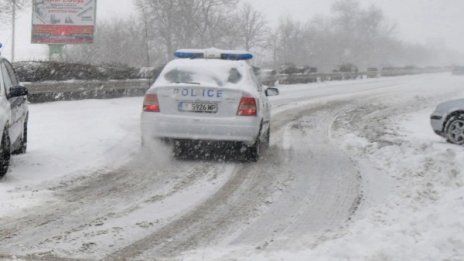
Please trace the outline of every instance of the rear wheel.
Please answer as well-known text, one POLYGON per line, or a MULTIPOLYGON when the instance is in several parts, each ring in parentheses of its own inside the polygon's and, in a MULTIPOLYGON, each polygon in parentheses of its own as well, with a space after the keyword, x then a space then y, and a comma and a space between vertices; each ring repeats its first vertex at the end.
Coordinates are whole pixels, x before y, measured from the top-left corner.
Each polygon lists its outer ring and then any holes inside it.
POLYGON ((451 143, 460 145, 464 145, 464 114, 457 114, 457 115, 450 116, 452 117, 447 122, 445 130, 447 141, 451 143))
POLYGON ((269 127, 264 137, 263 144, 264 146, 263 147, 267 149, 268 147, 269 149, 270 141, 270 127, 269 127))
POLYGON ((248 146, 247 155, 247 160, 251 162, 257 162, 259 159, 261 151, 260 149, 261 145, 261 143, 259 139, 258 138, 256 142, 253 146, 249 147, 248 146))
POLYGON ((259 159, 261 155, 262 151, 262 149, 266 149, 269 147, 270 141, 270 126, 265 133, 264 136, 258 138, 255 143, 247 149, 247 160, 251 162, 257 162, 259 159))
POLYGON ((5 129, 3 133, 3 134, 0 146, 0 177, 2 177, 7 173, 9 166, 11 154, 10 151, 10 140, 7 129, 5 129))

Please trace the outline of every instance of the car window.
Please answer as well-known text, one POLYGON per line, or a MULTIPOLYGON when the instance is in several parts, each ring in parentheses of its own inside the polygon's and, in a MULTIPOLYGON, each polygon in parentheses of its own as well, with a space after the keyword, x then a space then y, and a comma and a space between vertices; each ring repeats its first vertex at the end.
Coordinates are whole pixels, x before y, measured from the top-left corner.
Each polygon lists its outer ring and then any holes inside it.
POLYGON ((220 86, 224 85, 223 84, 218 78, 212 75, 198 73, 198 72, 182 69, 181 69, 176 68, 169 71, 164 75, 164 79, 171 83, 183 83, 200 84, 206 82, 211 82, 216 84, 220 86))
POLYGON ((198 71, 181 68, 174 68, 164 74, 164 79, 171 83, 189 83, 193 84, 214 83, 222 87, 225 83, 229 83, 236 84, 240 82, 242 78, 241 74, 237 68, 231 68, 223 73, 210 72, 204 71, 198 71), (220 79, 221 75, 228 77, 225 79, 220 79))
POLYGON ((5 93, 5 86, 3 78, 3 70, 1 69, 2 65, 1 67, 1 60, 0 63, 0 96, 4 95, 5 93))
POLYGON ((12 84, 12 87, 20 85, 14 71, 13 66, 7 61, 5 60, 3 61, 7 71, 12 84))
POLYGON ((166 80, 172 83, 189 83, 193 82, 193 72, 186 71, 182 70, 175 69, 166 73, 165 76, 164 76, 166 80))
POLYGON ((237 83, 241 80, 242 76, 239 71, 235 68, 231 68, 229 72, 228 82, 233 83, 237 83))
POLYGON ((7 69, 4 62, 2 62, 0 67, 2 74, 4 89, 7 94, 9 93, 9 89, 14 86, 13 85, 13 84, 10 77, 7 69))

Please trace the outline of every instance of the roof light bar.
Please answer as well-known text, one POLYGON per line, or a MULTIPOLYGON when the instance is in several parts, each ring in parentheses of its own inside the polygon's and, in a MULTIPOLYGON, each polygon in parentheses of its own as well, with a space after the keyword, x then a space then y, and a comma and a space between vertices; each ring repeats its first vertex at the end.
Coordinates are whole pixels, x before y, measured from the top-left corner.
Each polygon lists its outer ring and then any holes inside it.
POLYGON ((186 50, 179 50, 175 52, 175 57, 180 58, 189 59, 204 58, 204 53, 202 52, 198 52, 186 50))
POLYGON ((175 57, 179 58, 188 59, 197 59, 201 58, 212 59, 235 60, 249 60, 253 58, 253 56, 251 53, 244 51, 227 50, 223 50, 212 48, 208 49, 183 49, 175 51, 175 57))

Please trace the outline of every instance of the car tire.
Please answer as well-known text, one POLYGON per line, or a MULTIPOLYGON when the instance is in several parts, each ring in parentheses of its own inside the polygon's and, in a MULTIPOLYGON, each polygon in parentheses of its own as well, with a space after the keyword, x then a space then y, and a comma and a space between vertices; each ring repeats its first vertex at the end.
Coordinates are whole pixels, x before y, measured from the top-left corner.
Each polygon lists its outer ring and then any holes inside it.
POLYGON ((270 143, 270 127, 269 127, 266 132, 265 136, 264 137, 263 144, 263 148, 267 149, 268 147, 269 149, 270 143))
POLYGON ((262 138, 258 138, 254 145, 250 147, 248 147, 247 154, 247 160, 251 162, 257 162, 259 159, 261 155, 262 151, 262 149, 266 149, 269 148, 270 140, 270 127, 269 127, 262 138))
POLYGON ((250 162, 256 162, 259 160, 261 151, 260 146, 261 148, 261 143, 259 139, 258 138, 254 145, 248 147, 247 154, 247 160, 250 162))
POLYGON ((7 129, 5 129, 1 140, 0 149, 0 178, 4 176, 7 173, 9 166, 11 154, 10 147, 11 147, 10 140, 7 129))
POLYGON ((27 140, 28 134, 27 119, 24 124, 24 126, 22 136, 20 139, 20 145, 17 149, 12 152, 12 154, 22 154, 26 153, 27 149, 27 140))
POLYGON ((464 114, 463 113, 459 114, 452 115, 446 124, 445 131, 447 142, 459 145, 464 145, 464 114))

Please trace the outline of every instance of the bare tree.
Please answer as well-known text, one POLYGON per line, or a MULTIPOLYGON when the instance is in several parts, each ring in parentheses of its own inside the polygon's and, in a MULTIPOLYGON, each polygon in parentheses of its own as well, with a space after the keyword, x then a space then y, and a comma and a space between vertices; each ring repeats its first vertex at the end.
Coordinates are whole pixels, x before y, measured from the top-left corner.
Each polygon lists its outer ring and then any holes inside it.
POLYGON ((333 15, 328 17, 317 17, 303 25, 299 22, 289 18, 281 20, 275 33, 278 37, 275 56, 280 64, 289 62, 301 65, 317 66, 324 71, 330 71, 338 65, 346 63, 352 63, 364 67, 381 65, 382 61, 390 61, 392 57, 399 56, 397 43, 393 36, 393 26, 388 25, 382 11, 374 7, 364 8, 355 0, 338 0, 332 7, 333 15))
MULTIPOLYGON (((93 64, 110 63, 127 64, 133 66, 139 66, 146 65, 146 35, 139 29, 144 27, 142 22, 132 18, 127 18, 123 20, 101 22, 98 26, 98 30, 94 43, 87 45, 68 45, 65 49, 65 61, 72 62, 90 63, 93 64)), ((152 63, 154 63, 157 57, 159 61, 159 53, 155 50, 150 49, 149 52, 155 58, 152 63)), ((152 66, 158 64, 150 64, 152 66)))
POLYGON ((263 47, 266 45, 266 41, 269 34, 269 30, 267 22, 263 14, 252 7, 250 3, 244 3, 239 11, 237 19, 239 28, 238 29, 238 35, 240 38, 241 45, 248 51, 256 47, 263 47))
POLYGON ((223 47, 231 40, 230 36, 235 34, 234 27, 233 13, 234 13, 238 0, 192 0, 193 2, 197 1, 197 8, 199 31, 199 42, 200 46, 205 47, 210 46, 223 47))
POLYGON ((0 22, 8 24, 10 21, 11 23, 11 30, 12 34, 11 39, 11 61, 15 61, 15 41, 16 25, 16 21, 17 11, 22 9, 25 5, 29 4, 29 1, 23 0, 0 0, 0 22))
MULTIPOLYGON (((75 46, 67 47, 65 51, 69 60, 94 63, 110 62, 127 64, 137 66, 144 64, 153 66, 162 64, 171 59, 174 51, 179 48, 203 48, 212 47, 236 49, 243 48, 257 53, 266 52, 274 67, 284 63, 291 63, 316 67, 321 71, 327 72, 344 63, 351 63, 361 67, 380 66, 385 64, 424 63, 433 59, 444 59, 445 55, 441 55, 435 50, 409 45, 398 40, 394 34, 395 25, 388 24, 382 10, 374 7, 363 7, 358 0, 337 0, 332 7, 333 14, 329 16, 318 16, 304 23, 290 18, 281 19, 277 27, 269 30, 264 15, 254 9, 248 4, 237 5, 239 0, 134 0, 139 9, 140 19, 129 19, 99 24, 97 37, 93 45, 75 46)), ((264 62, 262 58, 254 61, 264 62)), ((453 56, 447 53, 446 57, 453 56)))
POLYGON ((285 18, 286 19, 281 19, 274 35, 277 36, 277 52, 276 56, 279 64, 288 63, 295 63, 299 64, 303 63, 304 55, 305 50, 303 44, 303 30, 302 26, 300 22, 296 21, 289 17, 285 18))
POLYGON ((143 13, 148 21, 150 34, 153 39, 152 43, 161 43, 165 51, 165 60, 169 60, 173 53, 178 48, 184 48, 189 47, 204 48, 210 46, 216 46, 218 47, 229 46, 231 37, 234 33, 232 23, 232 19, 230 13, 233 13, 237 0, 135 0, 136 5, 139 9, 139 13, 143 13))
POLYGON ((19 11, 23 10, 26 6, 30 4, 30 1, 24 0, 0 0, 0 21, 5 24, 10 24, 11 20, 12 22, 12 17, 17 15, 17 11, 19 11))

